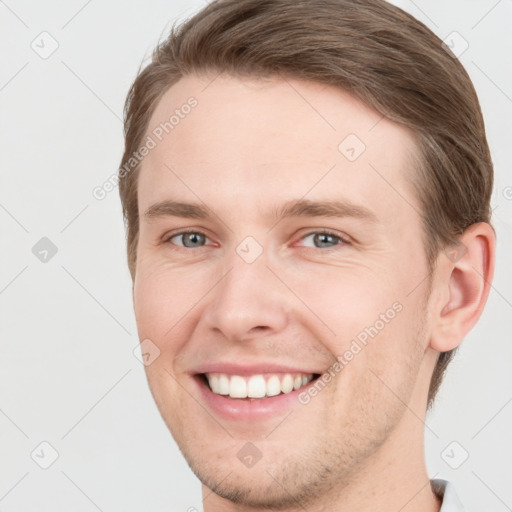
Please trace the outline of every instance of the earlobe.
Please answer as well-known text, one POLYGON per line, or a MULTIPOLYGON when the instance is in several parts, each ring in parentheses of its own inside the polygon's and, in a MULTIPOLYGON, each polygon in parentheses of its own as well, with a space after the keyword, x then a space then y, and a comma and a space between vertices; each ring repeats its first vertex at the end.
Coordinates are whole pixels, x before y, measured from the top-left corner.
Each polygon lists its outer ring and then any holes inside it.
POLYGON ((440 294, 441 299, 433 312, 435 316, 430 346, 435 350, 442 352, 448 351, 457 347, 479 319, 488 297, 494 272, 495 248, 495 231, 488 223, 481 222, 470 226, 459 238, 460 244, 452 248, 447 248, 439 257, 440 281, 435 285, 442 288, 444 293, 440 294))

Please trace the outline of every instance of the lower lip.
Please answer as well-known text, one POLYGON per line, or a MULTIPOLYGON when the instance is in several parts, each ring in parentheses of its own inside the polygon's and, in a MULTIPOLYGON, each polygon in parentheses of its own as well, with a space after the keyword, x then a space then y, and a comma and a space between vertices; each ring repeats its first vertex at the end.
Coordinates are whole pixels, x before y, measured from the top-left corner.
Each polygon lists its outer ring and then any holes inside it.
POLYGON ((234 399, 227 396, 213 393, 201 376, 193 376, 200 390, 202 396, 209 408, 222 417, 227 419, 246 422, 259 421, 271 418, 286 411, 294 406, 301 406, 298 398, 299 394, 306 390, 310 383, 296 390, 271 397, 252 399, 234 399))

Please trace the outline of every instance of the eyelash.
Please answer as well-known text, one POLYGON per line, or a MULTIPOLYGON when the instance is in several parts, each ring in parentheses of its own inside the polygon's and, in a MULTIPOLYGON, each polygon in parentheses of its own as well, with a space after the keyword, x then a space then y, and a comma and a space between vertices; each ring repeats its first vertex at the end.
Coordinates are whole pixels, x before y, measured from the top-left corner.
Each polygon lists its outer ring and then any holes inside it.
MULTIPOLYGON (((305 247, 311 249, 317 249, 325 251, 335 250, 340 245, 349 245, 350 243, 346 238, 330 230, 324 229, 325 230, 312 231, 302 236, 299 240, 303 240, 308 237, 315 234, 324 235, 328 235, 338 239, 341 244, 339 243, 332 247, 323 248, 309 247, 305 247)), ((203 236, 208 240, 208 236, 200 231, 192 230, 184 230, 170 235, 166 237, 163 241, 164 244, 172 243, 171 240, 176 237, 181 235, 192 234, 198 234, 203 236)), ((182 246, 172 244, 181 249, 189 250, 194 249, 200 249, 204 247, 194 248, 189 248, 182 246)))

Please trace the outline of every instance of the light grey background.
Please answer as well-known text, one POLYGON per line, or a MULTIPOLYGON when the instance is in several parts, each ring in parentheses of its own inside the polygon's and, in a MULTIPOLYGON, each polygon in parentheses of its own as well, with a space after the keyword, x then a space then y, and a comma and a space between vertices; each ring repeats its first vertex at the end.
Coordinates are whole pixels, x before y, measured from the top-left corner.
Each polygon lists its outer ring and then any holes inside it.
MULTIPOLYGON (((202 510, 200 487, 161 420, 148 389, 143 367, 133 353, 138 341, 131 303, 131 281, 126 265, 123 225, 117 188, 100 201, 91 192, 115 173, 123 150, 122 109, 125 96, 141 62, 174 20, 185 18, 204 5, 204 1, 30 1, 0 0, 0 128, 0 159, 2 167, 0 189, 0 242, 3 246, 0 267, 1 354, 0 365, 0 510, 4 512, 51 511, 185 511, 190 507, 202 510), (54 256, 45 245, 31 250, 45 236, 58 248, 54 256), (47 470, 39 466, 52 462, 52 449, 60 455, 47 470), (58 47, 51 56, 46 55, 56 43, 58 47)), ((495 281, 485 313, 452 364, 434 410, 428 417, 425 438, 430 476, 452 480, 469 509, 502 512, 512 508, 512 365, 512 274, 509 263, 512 252, 512 76, 511 1, 400 1, 395 2, 434 30, 443 39, 448 35, 460 52, 465 39, 469 45, 460 58, 472 78, 480 98, 495 166, 494 223, 498 236, 498 256, 495 281)))

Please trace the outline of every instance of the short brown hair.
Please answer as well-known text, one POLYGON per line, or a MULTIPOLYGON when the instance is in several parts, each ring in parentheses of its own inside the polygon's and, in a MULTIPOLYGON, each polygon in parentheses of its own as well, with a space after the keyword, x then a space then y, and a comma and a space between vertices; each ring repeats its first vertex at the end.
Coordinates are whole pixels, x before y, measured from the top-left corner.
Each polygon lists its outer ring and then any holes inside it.
MULTIPOLYGON (((382 0, 219 0, 211 3, 178 27, 174 26, 166 40, 156 47, 150 63, 138 75, 129 91, 125 105, 125 151, 121 162, 119 186, 127 232, 128 265, 133 278, 135 274, 139 224, 137 189, 139 164, 129 172, 121 172, 142 143, 151 116, 162 95, 184 75, 226 73, 233 76, 286 77, 309 80, 341 88, 392 121, 410 128, 417 142, 419 158, 413 181, 422 209, 424 244, 431 273, 440 251, 451 243, 473 223, 490 221, 490 200, 493 184, 493 168, 479 102, 470 78, 462 65, 434 33, 408 13, 382 0)), ((440 354, 430 385, 428 403, 431 405, 453 351, 440 354)))

